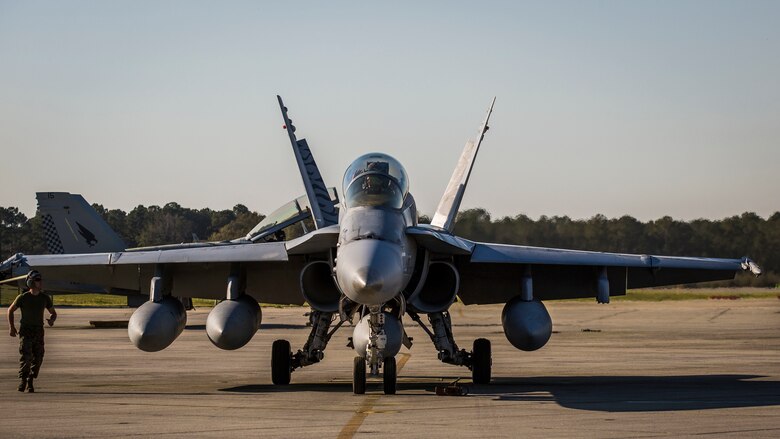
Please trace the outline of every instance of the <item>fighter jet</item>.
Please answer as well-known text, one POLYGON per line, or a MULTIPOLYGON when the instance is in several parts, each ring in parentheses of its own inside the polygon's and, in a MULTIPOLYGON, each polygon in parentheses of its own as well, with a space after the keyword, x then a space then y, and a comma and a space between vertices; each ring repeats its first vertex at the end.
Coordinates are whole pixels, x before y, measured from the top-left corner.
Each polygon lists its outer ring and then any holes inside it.
POLYGON ((209 340, 220 349, 233 350, 246 345, 260 328, 262 313, 260 304, 309 304, 311 331, 305 346, 294 351, 287 340, 276 340, 272 346, 271 376, 273 384, 289 385, 293 371, 321 362, 331 337, 346 323, 352 324, 350 346, 354 349, 353 392, 366 393, 366 375, 382 376, 384 394, 396 393, 396 356, 402 347, 412 348, 404 325, 417 323, 428 335, 443 363, 469 368, 475 384, 489 384, 492 375, 491 344, 486 338, 475 339, 470 350, 460 348, 453 335, 449 308, 457 299, 466 305, 505 303, 501 316, 505 337, 518 350, 533 351, 544 347, 552 333, 552 321, 543 301, 591 297, 602 303, 636 288, 729 279, 743 269, 759 275, 762 271, 750 258, 724 259, 609 253, 474 242, 452 234, 457 214, 496 99, 492 101, 475 139, 467 142, 430 225, 420 224, 408 176, 402 164, 388 154, 375 152, 357 157, 345 171, 341 187, 342 199, 324 183, 306 140, 296 138, 296 129, 281 98, 277 97, 306 193, 269 216, 244 237, 229 241, 124 249, 118 238, 80 196, 58 193, 38 199, 63 200, 58 207, 47 209, 52 255, 15 255, 0 266, 6 276, 15 278, 34 268, 48 280, 100 287, 111 293, 143 295, 149 298, 133 313, 128 326, 129 339, 142 351, 158 351, 171 345, 186 326, 186 312, 179 298, 223 299, 208 315, 206 329, 209 340), (284 228, 309 218, 315 228, 297 238, 285 240, 284 228), (79 239, 63 216, 75 215, 82 240, 75 255, 63 248, 79 239))

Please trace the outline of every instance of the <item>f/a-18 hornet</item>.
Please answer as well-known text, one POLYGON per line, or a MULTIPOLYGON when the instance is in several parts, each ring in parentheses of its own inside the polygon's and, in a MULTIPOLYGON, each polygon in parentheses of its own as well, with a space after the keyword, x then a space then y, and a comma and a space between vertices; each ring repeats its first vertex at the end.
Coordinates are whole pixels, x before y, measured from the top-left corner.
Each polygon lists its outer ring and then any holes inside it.
POLYGON ((452 234, 457 213, 493 107, 494 98, 474 140, 467 142, 430 225, 420 224, 405 167, 386 153, 369 153, 357 158, 346 170, 342 184, 342 200, 325 185, 305 139, 298 140, 281 98, 277 97, 307 194, 274 212, 242 238, 224 242, 197 243, 129 249, 81 196, 64 193, 38 193, 39 214, 43 216, 49 249, 50 255, 15 255, 0 267, 8 278, 19 277, 33 268, 41 272, 50 288, 61 291, 97 291, 128 295, 128 301, 142 297, 144 303, 133 313, 128 326, 129 339, 142 351, 157 351, 166 348, 181 334, 186 322, 185 302, 192 297, 223 299, 208 315, 206 329, 209 338, 219 349, 237 349, 247 344, 261 326, 261 303, 310 305, 311 332, 303 348, 293 351, 286 339, 273 342, 271 372, 273 384, 288 385, 293 371, 322 361, 329 340, 345 322, 353 323, 351 345, 354 349, 353 392, 365 393, 367 374, 382 376, 385 394, 396 392, 396 357, 402 346, 412 347, 402 321, 407 316, 428 334, 442 362, 470 369, 475 384, 488 384, 491 379, 491 343, 485 339, 474 340, 472 350, 460 349, 454 338, 448 309, 457 298, 466 305, 505 303, 501 317, 504 333, 514 347, 529 352, 544 347, 552 333, 552 322, 543 300, 593 297, 600 303, 608 303, 610 296, 624 295, 628 289, 728 279, 743 269, 759 275, 761 270, 751 259, 724 259, 621 254, 474 242, 452 234), (285 240, 283 229, 306 219, 316 228, 295 239, 285 240))

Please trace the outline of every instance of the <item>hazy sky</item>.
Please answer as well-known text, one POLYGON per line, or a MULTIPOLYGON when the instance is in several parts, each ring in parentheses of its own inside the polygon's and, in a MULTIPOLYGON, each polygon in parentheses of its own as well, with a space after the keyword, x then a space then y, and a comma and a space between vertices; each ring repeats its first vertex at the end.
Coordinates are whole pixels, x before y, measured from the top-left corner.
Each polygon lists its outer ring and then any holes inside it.
POLYGON ((765 217, 780 209, 780 1, 405 2, 0 1, 0 206, 17 206, 30 217, 35 211, 35 191, 70 191, 111 209, 176 202, 186 207, 224 209, 239 203, 264 214, 304 192, 274 95, 282 95, 301 136, 307 138, 327 184, 338 186, 348 164, 364 152, 384 151, 405 165, 421 213, 432 214, 466 140, 474 136, 492 96, 498 96, 490 129, 483 143, 462 208, 485 207, 496 217, 507 215, 568 215, 575 218, 630 215, 646 220, 668 215, 682 219, 721 218, 751 210, 765 217))

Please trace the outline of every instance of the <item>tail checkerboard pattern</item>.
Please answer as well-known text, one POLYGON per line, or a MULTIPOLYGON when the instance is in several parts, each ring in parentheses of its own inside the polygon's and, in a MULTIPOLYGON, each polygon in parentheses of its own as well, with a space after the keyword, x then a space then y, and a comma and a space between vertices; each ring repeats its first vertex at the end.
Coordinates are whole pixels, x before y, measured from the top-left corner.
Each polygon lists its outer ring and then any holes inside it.
POLYGON ((47 249, 50 254, 64 254, 64 249, 58 234, 51 215, 47 214, 43 216, 43 221, 44 233, 47 249))

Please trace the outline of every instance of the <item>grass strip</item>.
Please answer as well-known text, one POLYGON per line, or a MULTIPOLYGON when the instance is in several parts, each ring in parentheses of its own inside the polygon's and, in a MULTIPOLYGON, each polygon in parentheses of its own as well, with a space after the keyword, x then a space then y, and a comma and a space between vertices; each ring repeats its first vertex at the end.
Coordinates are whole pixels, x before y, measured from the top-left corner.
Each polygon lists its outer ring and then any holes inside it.
MULTIPOLYGON (((780 288, 746 288, 657 288, 651 289, 629 290, 625 296, 614 296, 609 299, 612 301, 647 301, 652 302, 690 300, 728 300, 780 298, 780 288)), ((63 294, 54 296, 54 306, 105 307, 122 307, 127 305, 127 297, 101 294, 63 294)), ((18 294, 18 289, 14 288, 2 287, 0 291, 0 306, 9 306, 18 294)), ((216 304, 216 300, 195 298, 192 303, 196 307, 212 307, 216 304)), ((285 307, 286 305, 261 304, 265 307, 285 307)), ((583 299, 572 299, 572 301, 594 301, 594 297, 583 299)))
MULTIPOLYGON (((780 298, 780 289, 776 288, 756 288, 747 287, 743 288, 661 288, 630 290, 623 296, 611 296, 609 301, 638 301, 653 302, 670 301, 693 300, 725 300, 758 299, 780 298)), ((596 298, 587 298, 585 299, 572 299, 575 301, 592 301, 596 298)))

